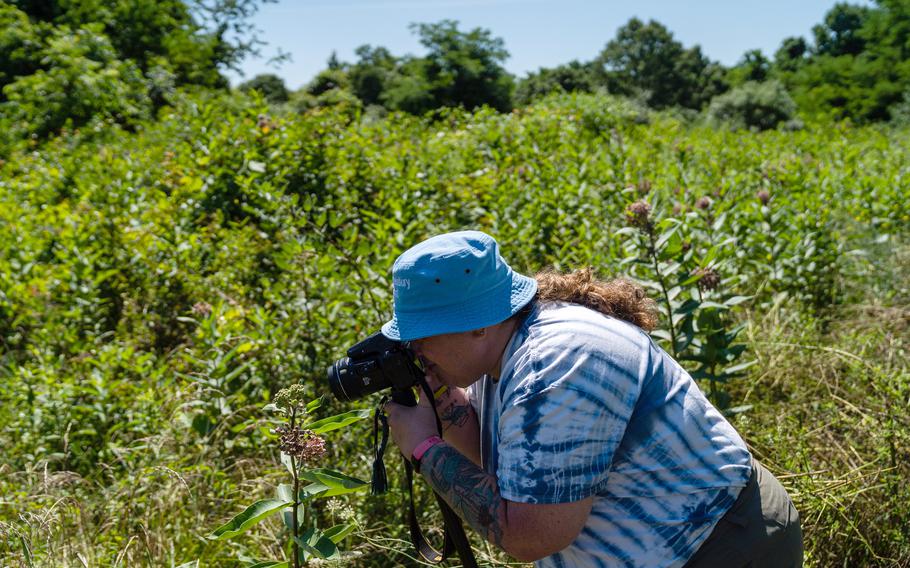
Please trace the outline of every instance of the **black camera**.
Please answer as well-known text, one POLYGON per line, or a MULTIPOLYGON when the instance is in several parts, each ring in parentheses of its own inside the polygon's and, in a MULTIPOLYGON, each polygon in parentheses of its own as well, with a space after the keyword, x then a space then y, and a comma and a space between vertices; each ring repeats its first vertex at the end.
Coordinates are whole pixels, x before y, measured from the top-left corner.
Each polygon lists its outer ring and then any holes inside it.
POLYGON ((387 388, 392 388, 392 399, 402 404, 413 405, 417 403, 412 389, 419 384, 424 372, 417 366, 415 354, 402 343, 388 339, 378 331, 348 349, 347 356, 333 363, 328 369, 328 379, 331 390, 335 397, 342 401, 352 401, 387 388))

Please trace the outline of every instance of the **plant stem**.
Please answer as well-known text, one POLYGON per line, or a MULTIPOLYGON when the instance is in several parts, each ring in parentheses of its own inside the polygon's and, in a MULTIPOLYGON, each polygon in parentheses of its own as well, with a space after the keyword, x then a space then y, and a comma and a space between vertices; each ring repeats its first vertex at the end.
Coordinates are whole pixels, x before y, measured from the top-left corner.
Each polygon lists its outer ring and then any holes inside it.
POLYGON ((710 374, 710 378, 711 396, 714 405, 719 407, 717 388, 716 384, 715 371, 716 365, 712 363, 709 370, 710 374))
MULTIPOLYGON (((298 539, 299 535, 298 530, 299 482, 299 478, 297 470, 297 465, 294 456, 290 456, 291 467, 293 478, 293 494, 292 517, 292 533, 293 537, 292 546, 292 555, 294 568, 300 568, 298 539)), ((292 409, 290 424, 292 431, 295 425, 296 409, 292 409)))
POLYGON ((649 239, 648 252, 653 264, 654 270, 663 295, 669 322, 669 330, 671 338, 671 351, 675 360, 678 356, 677 349, 677 342, 675 328, 673 321, 672 304, 665 284, 663 275, 660 272, 653 227, 649 226, 647 229, 647 234, 649 239))

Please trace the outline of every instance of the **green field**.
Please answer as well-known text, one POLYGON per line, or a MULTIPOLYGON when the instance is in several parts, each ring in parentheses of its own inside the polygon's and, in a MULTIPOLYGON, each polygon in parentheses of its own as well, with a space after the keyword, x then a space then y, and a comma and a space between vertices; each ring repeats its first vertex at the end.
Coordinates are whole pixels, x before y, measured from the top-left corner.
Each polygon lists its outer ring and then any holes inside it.
MULTIPOLYGON (((808 566, 910 566, 910 132, 893 127, 822 123, 760 133, 714 128, 603 95, 557 95, 512 112, 442 110, 422 118, 395 113, 380 117, 343 105, 296 114, 241 96, 199 95, 128 131, 102 121, 7 155, 0 168, 0 566, 176 566, 199 559, 199 566, 247 566, 243 559, 283 559, 284 527, 277 516, 228 541, 213 541, 206 536, 255 500, 269 498, 285 476, 266 406, 280 388, 300 382, 312 399, 327 395, 315 418, 375 404, 340 405, 328 395, 324 369, 391 315, 390 266, 399 252, 429 235, 464 228, 482 229, 498 238, 511 265, 524 273, 592 267, 602 277, 628 275, 645 284, 663 311, 658 339, 695 375, 761 459, 789 490, 802 517, 808 566), (648 218, 636 217, 630 205, 647 202, 648 218)), ((314 502, 308 518, 323 528, 347 521, 357 528, 341 542, 346 566, 399 566, 412 562, 397 462, 389 453, 389 475, 396 489, 382 498, 360 492, 314 502)), ((371 420, 325 434, 329 450, 322 466, 369 480, 371 420)), ((509 561, 474 538, 482 565, 504 565, 509 561)))

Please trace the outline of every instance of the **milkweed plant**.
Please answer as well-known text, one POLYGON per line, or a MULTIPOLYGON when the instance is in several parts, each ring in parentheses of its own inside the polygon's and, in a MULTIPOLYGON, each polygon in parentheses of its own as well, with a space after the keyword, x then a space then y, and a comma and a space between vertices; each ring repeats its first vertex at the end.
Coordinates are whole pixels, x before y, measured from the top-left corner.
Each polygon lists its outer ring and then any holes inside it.
POLYGON ((321 435, 342 428, 370 415, 368 409, 353 410, 315 421, 309 418, 321 404, 321 398, 307 402, 303 385, 293 385, 278 392, 271 403, 263 409, 276 417, 278 423, 272 432, 280 451, 280 458, 290 477, 290 483, 281 483, 275 489, 275 497, 256 501, 209 535, 210 539, 219 541, 234 538, 269 517, 280 513, 283 523, 282 531, 287 559, 255 561, 248 568, 298 568, 314 559, 334 560, 340 558, 339 543, 357 528, 354 523, 342 523, 323 529, 317 527, 314 502, 319 499, 330 498, 363 490, 368 487, 368 482, 319 466, 326 454, 326 441, 321 435))

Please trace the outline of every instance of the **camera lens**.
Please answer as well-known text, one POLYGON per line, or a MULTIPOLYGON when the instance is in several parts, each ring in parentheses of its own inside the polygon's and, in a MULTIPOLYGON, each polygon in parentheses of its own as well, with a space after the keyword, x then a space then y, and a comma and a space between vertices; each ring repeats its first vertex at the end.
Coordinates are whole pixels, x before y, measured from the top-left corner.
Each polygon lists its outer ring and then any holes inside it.
POLYGON ((327 372, 329 385, 332 392, 336 399, 343 401, 350 401, 357 397, 353 397, 349 396, 345 389, 344 381, 342 376, 347 376, 350 359, 346 357, 336 362, 328 367, 327 372))
POLYGON ((377 359, 371 358, 360 360, 353 360, 348 357, 344 357, 328 368, 328 378, 331 390, 338 400, 349 401, 358 399, 392 386, 388 379, 384 375, 377 359))

